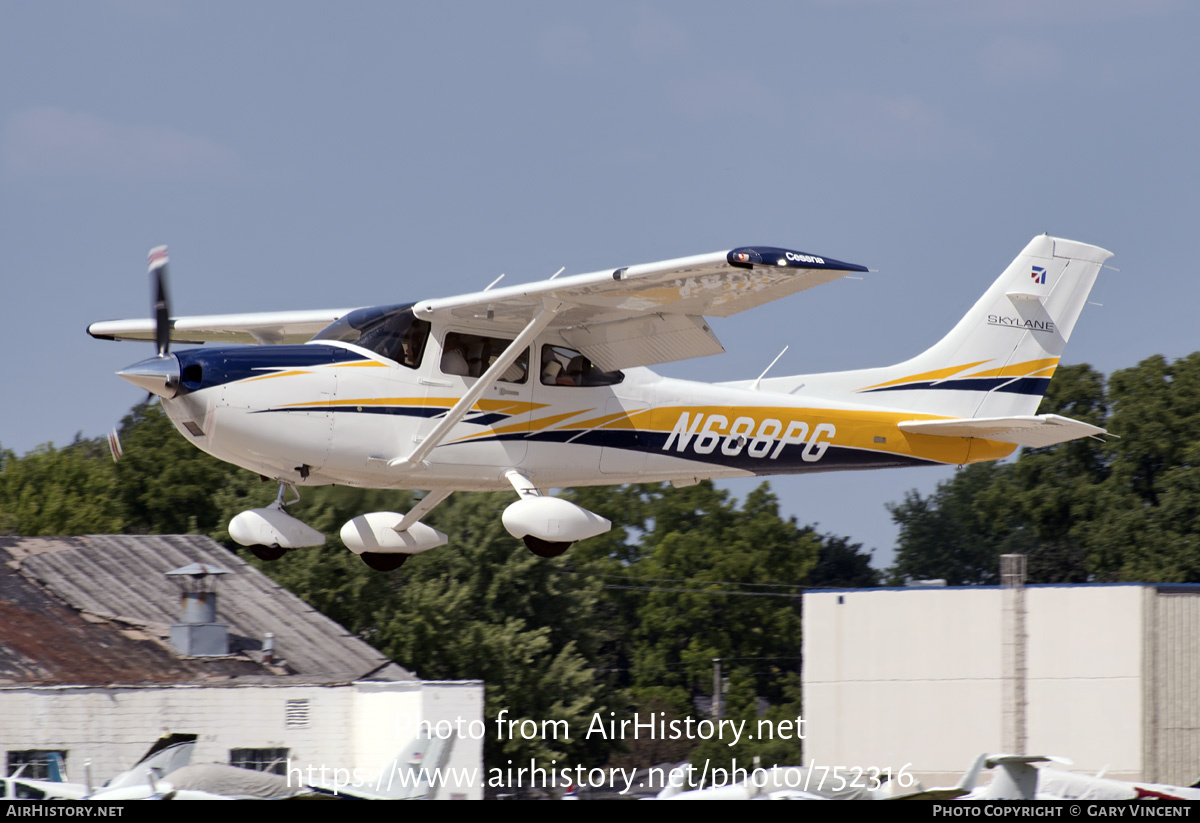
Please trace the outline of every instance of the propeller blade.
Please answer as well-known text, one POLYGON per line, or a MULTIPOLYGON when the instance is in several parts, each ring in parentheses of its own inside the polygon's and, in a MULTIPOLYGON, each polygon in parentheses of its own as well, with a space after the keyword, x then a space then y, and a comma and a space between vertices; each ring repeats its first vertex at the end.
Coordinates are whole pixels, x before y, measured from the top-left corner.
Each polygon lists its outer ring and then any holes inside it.
POLYGON ((168 249, 166 245, 156 247, 149 252, 149 273, 153 281, 154 300, 153 309, 156 326, 156 341, 158 356, 163 357, 169 352, 170 320, 170 310, 166 287, 166 280, 168 260, 168 249))
POLYGON ((120 441, 117 428, 113 428, 108 435, 108 441, 112 457, 114 462, 119 462, 123 454, 123 450, 120 441))
MULTIPOLYGON (((166 286, 168 258, 168 247, 164 245, 151 249, 148 255, 148 271, 151 277, 153 297, 152 307, 155 321, 155 338, 157 349, 157 357, 133 365, 116 373, 147 391, 146 403, 151 402, 156 395, 170 397, 174 395, 179 377, 179 364, 177 358, 169 356, 170 334, 170 309, 166 286)), ((113 461, 118 463, 124 454, 117 428, 113 427, 108 436, 108 442, 113 461)))

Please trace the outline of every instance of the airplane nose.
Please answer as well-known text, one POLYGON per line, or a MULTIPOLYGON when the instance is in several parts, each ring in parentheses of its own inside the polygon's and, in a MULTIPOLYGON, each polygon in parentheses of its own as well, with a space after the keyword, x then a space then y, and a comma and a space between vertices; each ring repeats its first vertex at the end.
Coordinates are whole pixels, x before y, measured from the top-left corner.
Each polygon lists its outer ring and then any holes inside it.
POLYGON ((168 354, 147 359, 129 366, 115 373, 144 390, 168 399, 176 395, 180 381, 180 365, 176 355, 168 354))

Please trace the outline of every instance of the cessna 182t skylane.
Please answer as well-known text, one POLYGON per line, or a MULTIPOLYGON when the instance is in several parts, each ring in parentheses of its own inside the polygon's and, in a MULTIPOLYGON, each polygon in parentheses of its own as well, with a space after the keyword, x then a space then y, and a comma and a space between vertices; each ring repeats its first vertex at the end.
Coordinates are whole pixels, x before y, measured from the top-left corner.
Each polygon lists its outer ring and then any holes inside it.
POLYGON ((1018 446, 1042 446, 1106 432, 1089 424, 1036 411, 1108 250, 1044 235, 1034 238, 949 334, 923 354, 890 367, 709 385, 661 377, 643 366, 724 352, 703 316, 728 316, 866 268, 815 255, 759 245, 446 298, 358 309, 170 318, 165 294, 166 247, 150 252, 150 270, 156 285, 155 319, 94 323, 88 330, 96 338, 157 340, 158 354, 117 373, 161 398, 163 408, 183 436, 208 453, 280 483, 276 504, 238 514, 229 524, 230 536, 265 559, 276 559, 289 549, 323 544, 324 536, 284 512, 286 489, 324 484, 429 490, 409 513, 375 512, 356 517, 341 529, 342 541, 375 570, 395 569, 411 555, 446 544, 448 537, 419 520, 454 491, 513 488, 520 497, 502 513, 506 529, 539 556, 559 556, 571 543, 608 531, 608 520, 546 492, 549 488, 656 481, 685 485, 707 478, 988 461, 1006 457, 1018 446), (169 353, 169 341, 226 344, 169 353))

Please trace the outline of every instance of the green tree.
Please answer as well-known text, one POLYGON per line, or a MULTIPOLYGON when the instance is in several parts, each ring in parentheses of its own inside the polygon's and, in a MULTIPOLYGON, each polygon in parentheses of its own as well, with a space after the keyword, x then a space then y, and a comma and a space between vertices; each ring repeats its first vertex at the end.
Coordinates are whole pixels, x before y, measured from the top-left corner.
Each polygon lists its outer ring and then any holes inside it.
POLYGON ((749 494, 740 511, 726 493, 706 482, 668 494, 662 488, 650 496, 647 512, 651 518, 642 537, 643 557, 630 572, 644 587, 634 630, 633 685, 683 686, 694 694, 709 693, 712 658, 771 658, 779 663, 757 676, 759 692, 772 700, 778 691, 772 683, 780 672, 797 669, 800 644, 800 591, 817 559, 818 541, 811 533, 779 517, 777 500, 764 484, 749 494))
POLYGON ((1107 445, 1110 474, 1096 490, 1094 516, 1081 528, 1089 550, 1089 571, 1099 581, 1134 580, 1148 582, 1200 582, 1200 481, 1195 470, 1200 464, 1200 362, 1199 352, 1170 363, 1158 356, 1145 359, 1135 367, 1113 373, 1108 387, 1112 409, 1108 428, 1121 438, 1107 445))
POLYGON ((906 579, 945 579, 949 585, 990 584, 998 581, 998 557, 1012 528, 1005 511, 998 512, 985 495, 1010 470, 1008 466, 992 463, 981 463, 960 468, 952 479, 939 484, 932 496, 923 497, 914 491, 908 493, 903 503, 889 506, 893 519, 901 526, 895 563, 888 571, 894 585, 906 579))
POLYGON ((126 517, 115 483, 113 462, 108 457, 107 448, 77 438, 73 444, 59 450, 48 444, 18 459, 11 451, 0 450, 0 533, 29 536, 121 532, 125 525, 126 517))
MULTIPOLYGON (((849 538, 829 534, 816 537, 820 542, 818 559, 809 576, 808 585, 814 588, 861 588, 880 586, 882 578, 880 571, 871 566, 871 553, 862 553, 862 543, 851 543, 849 538)), ((815 532, 810 526, 808 532, 816 536, 815 532)))

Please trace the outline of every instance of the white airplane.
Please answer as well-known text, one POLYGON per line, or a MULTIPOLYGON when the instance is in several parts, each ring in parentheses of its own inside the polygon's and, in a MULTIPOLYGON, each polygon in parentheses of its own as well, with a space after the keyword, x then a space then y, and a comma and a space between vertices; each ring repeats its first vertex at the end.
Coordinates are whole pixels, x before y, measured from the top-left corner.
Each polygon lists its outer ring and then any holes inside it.
POLYGON ((1037 755, 982 754, 964 775, 957 788, 964 790, 958 799, 965 800, 1083 800, 1115 801, 1124 800, 1200 800, 1200 789, 1163 784, 1105 778, 1101 773, 1093 776, 1047 766, 1034 767, 1034 763, 1054 763, 1070 765, 1071 761, 1061 757, 1037 755), (981 768, 996 769, 996 774, 989 786, 974 788, 981 768))
POLYGON ((710 384, 661 377, 643 366, 724 352, 703 316, 725 317, 867 268, 782 248, 758 246, 559 278, 454 297, 367 308, 171 318, 165 293, 166 247, 149 254, 155 290, 155 318, 94 323, 88 332, 96 338, 157 341, 158 354, 117 373, 156 396, 181 434, 200 449, 281 484, 275 505, 241 513, 230 522, 230 536, 264 559, 277 559, 289 549, 324 544, 324 536, 284 512, 286 490, 321 484, 428 490, 412 511, 364 513, 341 528, 343 542, 373 568, 387 571, 449 539, 419 520, 454 491, 514 489, 520 498, 503 512, 504 526, 539 556, 559 556, 571 543, 608 531, 608 520, 546 492, 550 488, 662 481, 684 486, 709 478, 922 465, 957 465, 1003 458, 1020 446, 1045 446, 1106 431, 1079 421, 1035 412, 1099 271, 1110 251, 1045 235, 1034 238, 943 340, 911 360, 881 368, 710 384), (224 344, 169 353, 170 341, 224 344))

